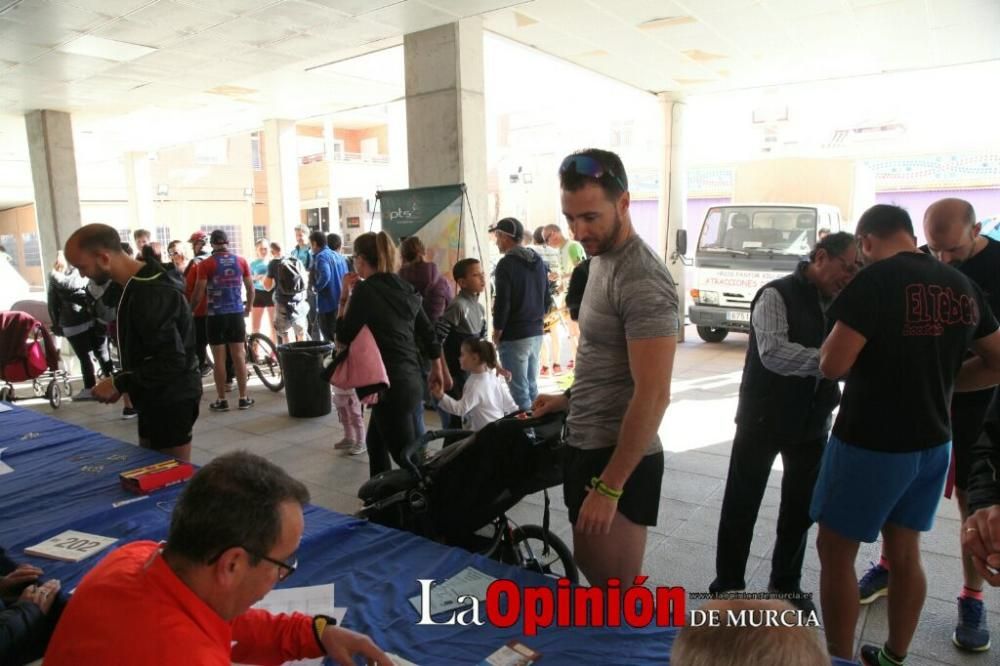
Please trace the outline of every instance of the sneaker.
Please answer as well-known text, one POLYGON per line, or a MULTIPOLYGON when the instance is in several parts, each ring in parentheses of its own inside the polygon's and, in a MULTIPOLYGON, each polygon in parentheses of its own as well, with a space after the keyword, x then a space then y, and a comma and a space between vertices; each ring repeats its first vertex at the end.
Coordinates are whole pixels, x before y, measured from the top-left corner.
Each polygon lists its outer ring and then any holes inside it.
POLYGON ((228 400, 224 399, 218 399, 209 405, 209 409, 214 412, 224 412, 229 410, 228 400))
POLYGON ((558 376, 563 374, 563 370, 560 364, 554 364, 552 367, 552 372, 554 376, 558 376))
POLYGON ((548 366, 542 366, 541 370, 540 371, 540 376, 542 377, 546 377, 550 374, 548 366))
POLYGON ((249 397, 239 399, 238 409, 242 410, 246 410, 251 408, 255 404, 255 400, 251 397, 247 396, 249 397))
POLYGON ((121 416, 122 420, 128 420, 138 417, 138 411, 131 407, 124 407, 121 416))
POLYGON ((71 399, 74 401, 87 401, 94 400, 91 388, 83 388, 71 399))
POLYGON ((366 453, 367 449, 364 442, 353 442, 351 448, 347 450, 347 453, 352 456, 361 454, 366 453))
POLYGON ((871 563, 869 570, 864 574, 859 583, 859 590, 860 604, 865 605, 870 604, 880 597, 888 595, 888 588, 889 570, 885 568, 878 563, 871 563))
POLYGON ((879 666, 900 665, 904 662, 895 661, 887 656, 885 660, 881 659, 882 648, 872 645, 863 645, 860 652, 860 662, 862 666, 879 666))
POLYGON ((782 596, 776 598, 789 603, 804 614, 816 613, 816 608, 812 600, 813 595, 798 589, 786 592, 769 586, 768 591, 773 594, 782 596))
POLYGON ((204 365, 199 368, 200 373, 203 378, 212 374, 214 370, 213 366, 209 365, 204 365))
POLYGON ((983 652, 990 649, 991 643, 987 624, 985 607, 983 601, 967 597, 958 597, 958 613, 959 619, 952 636, 952 641, 960 649, 972 652, 983 652))
POLYGON ((354 441, 346 437, 334 444, 334 450, 345 450, 353 448, 355 445, 354 441))

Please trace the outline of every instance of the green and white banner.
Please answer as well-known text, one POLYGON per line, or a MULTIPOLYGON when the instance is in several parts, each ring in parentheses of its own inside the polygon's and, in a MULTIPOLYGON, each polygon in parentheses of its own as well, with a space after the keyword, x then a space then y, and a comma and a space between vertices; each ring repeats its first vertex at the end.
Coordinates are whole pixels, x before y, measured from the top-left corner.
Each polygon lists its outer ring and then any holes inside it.
POLYGON ((459 259, 464 193, 462 185, 442 186, 377 192, 381 213, 382 227, 397 243, 410 236, 418 236, 428 250, 427 260, 436 263, 440 272, 450 279, 452 268, 459 259))

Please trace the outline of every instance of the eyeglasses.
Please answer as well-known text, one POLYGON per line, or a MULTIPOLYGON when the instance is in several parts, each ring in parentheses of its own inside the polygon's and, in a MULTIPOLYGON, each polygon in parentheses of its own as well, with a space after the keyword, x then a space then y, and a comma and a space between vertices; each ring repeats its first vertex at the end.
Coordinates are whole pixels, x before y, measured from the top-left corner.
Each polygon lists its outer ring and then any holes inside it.
POLYGON ((628 189, 621 179, 609 168, 591 156, 585 155, 569 155, 562 163, 559 169, 559 174, 574 173, 578 175, 599 180, 606 176, 611 177, 624 192, 628 189))
POLYGON ((263 554, 252 551, 244 547, 249 554, 274 565, 279 566, 278 581, 284 581, 297 570, 298 562, 297 557, 293 556, 288 563, 286 562, 271 558, 263 554))
POLYGON ((288 563, 272 558, 243 546, 231 546, 218 551, 220 552, 206 563, 212 564, 218 560, 223 554, 231 548, 236 547, 241 548, 251 556, 275 565, 279 568, 278 581, 280 582, 285 580, 297 570, 298 562, 297 557, 293 555, 288 563))
POLYGON ((862 263, 857 261, 852 264, 846 261, 843 257, 839 256, 832 257, 840 262, 845 271, 849 274, 852 275, 856 274, 863 267, 862 263))

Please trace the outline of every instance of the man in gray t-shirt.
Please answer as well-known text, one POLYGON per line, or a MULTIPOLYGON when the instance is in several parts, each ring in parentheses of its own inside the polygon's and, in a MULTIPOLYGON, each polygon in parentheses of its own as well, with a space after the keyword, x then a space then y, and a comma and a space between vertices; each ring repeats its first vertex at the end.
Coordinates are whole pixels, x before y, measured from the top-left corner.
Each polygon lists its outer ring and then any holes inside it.
POLYGON ((575 382, 565 395, 540 395, 533 406, 536 415, 569 409, 570 447, 564 473, 564 497, 574 529, 574 557, 591 585, 603 586, 612 577, 630 581, 641 572, 647 528, 656 524, 663 470, 663 454, 657 432, 669 400, 678 321, 677 291, 664 263, 635 232, 629 216, 629 198, 625 169, 616 154, 592 148, 566 157, 560 168, 563 213, 573 234, 593 259, 580 311, 580 336, 575 382))

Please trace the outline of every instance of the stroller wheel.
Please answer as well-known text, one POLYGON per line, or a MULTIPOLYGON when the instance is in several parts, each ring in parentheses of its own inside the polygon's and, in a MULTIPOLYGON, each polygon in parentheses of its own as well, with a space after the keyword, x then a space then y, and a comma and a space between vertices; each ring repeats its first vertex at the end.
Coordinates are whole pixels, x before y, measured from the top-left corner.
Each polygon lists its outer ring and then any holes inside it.
POLYGON ((32 381, 32 390, 35 397, 40 397, 46 393, 46 392, 41 383, 37 379, 32 381))
POLYGON ((554 578, 566 578, 573 584, 579 583, 579 574, 570 548, 550 530, 547 536, 540 525, 522 525, 513 530, 512 539, 516 562, 509 563, 554 578))
POLYGON ((48 385, 45 391, 45 396, 53 409, 57 409, 61 406, 62 392, 57 380, 52 380, 48 385))

